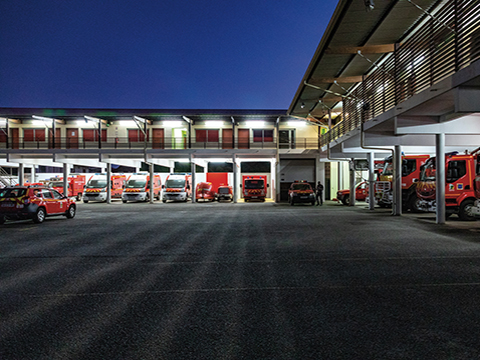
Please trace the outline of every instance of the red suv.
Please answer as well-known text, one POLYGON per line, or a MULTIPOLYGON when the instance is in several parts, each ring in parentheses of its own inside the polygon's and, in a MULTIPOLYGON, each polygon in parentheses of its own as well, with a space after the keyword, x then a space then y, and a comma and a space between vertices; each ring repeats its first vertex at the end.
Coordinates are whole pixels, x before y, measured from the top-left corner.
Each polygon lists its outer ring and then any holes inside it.
POLYGON ((34 186, 16 186, 14 187, 7 187, 0 190, 0 224, 2 224, 7 220, 16 220, 31 219, 36 223, 42 223, 47 216, 63 215, 69 218, 73 218, 76 213, 76 205, 74 201, 66 197, 57 191, 46 187, 34 186))

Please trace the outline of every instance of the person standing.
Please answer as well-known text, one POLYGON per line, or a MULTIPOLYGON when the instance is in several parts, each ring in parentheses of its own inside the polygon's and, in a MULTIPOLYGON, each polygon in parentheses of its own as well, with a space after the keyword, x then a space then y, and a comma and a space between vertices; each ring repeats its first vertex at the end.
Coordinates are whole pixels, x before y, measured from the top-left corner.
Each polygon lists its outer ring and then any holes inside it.
POLYGON ((323 191, 324 187, 321 183, 319 180, 315 189, 316 195, 316 205, 319 206, 319 205, 322 206, 323 204, 323 191))

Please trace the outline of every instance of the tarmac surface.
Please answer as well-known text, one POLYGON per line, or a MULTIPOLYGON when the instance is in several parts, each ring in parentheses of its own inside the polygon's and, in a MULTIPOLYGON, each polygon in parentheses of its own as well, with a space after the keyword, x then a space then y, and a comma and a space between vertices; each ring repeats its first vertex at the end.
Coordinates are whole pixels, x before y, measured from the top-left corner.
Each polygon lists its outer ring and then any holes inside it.
POLYGON ((63 217, 49 218, 40 226, 28 221, 5 223, 0 230, 0 359, 404 359, 480 359, 480 311, 480 222, 461 222, 454 216, 444 225, 436 225, 434 214, 391 216, 388 209, 369 211, 362 202, 353 208, 330 202, 320 207, 267 203, 169 203, 141 204, 116 202, 112 204, 79 203, 77 216, 72 221, 63 217))

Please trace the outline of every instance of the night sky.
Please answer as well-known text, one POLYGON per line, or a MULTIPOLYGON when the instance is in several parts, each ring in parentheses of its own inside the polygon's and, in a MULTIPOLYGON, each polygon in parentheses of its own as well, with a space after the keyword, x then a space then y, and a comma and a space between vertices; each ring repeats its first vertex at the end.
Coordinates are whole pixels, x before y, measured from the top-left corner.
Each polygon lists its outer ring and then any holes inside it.
POLYGON ((246 0, 240 1, 220 0, 0 0, 0 107, 116 108, 189 109, 287 109, 296 91, 337 4, 337 0, 246 0))

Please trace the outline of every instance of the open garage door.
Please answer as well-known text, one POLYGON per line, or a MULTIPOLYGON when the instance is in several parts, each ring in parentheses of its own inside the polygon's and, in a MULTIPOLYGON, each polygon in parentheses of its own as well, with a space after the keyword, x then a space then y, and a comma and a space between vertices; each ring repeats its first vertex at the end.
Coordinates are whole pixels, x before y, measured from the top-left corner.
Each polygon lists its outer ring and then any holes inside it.
POLYGON ((314 187, 316 182, 315 173, 315 159, 280 159, 280 201, 288 201, 288 189, 291 183, 295 180, 305 180, 308 182, 314 187))

